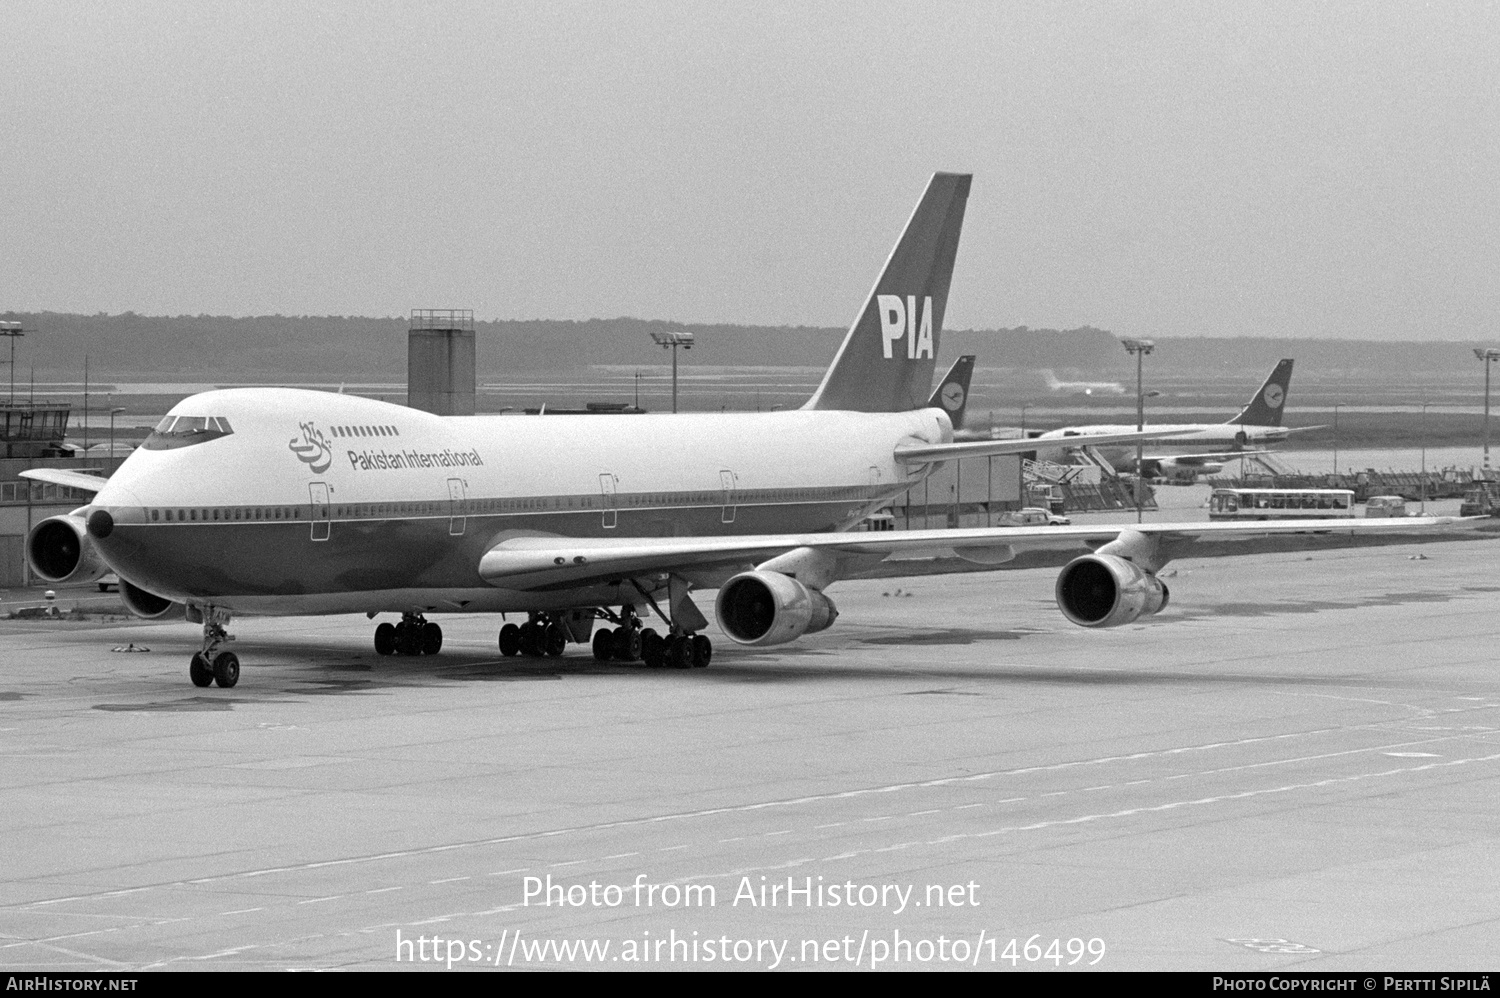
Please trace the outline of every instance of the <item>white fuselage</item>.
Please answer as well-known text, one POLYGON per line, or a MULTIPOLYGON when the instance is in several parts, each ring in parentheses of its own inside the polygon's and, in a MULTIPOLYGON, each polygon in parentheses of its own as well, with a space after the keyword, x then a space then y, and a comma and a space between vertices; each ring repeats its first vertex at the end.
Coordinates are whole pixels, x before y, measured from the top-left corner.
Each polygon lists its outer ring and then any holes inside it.
POLYGON ((121 576, 159 596, 256 612, 334 612, 427 609, 525 609, 577 599, 581 594, 510 593, 488 585, 478 575, 479 560, 495 543, 520 533, 571 536, 685 536, 846 530, 927 474, 894 461, 898 443, 951 441, 951 423, 940 409, 879 413, 800 410, 768 413, 444 417, 355 396, 290 389, 231 389, 198 394, 173 407, 172 416, 207 418, 206 433, 153 435, 109 480, 91 505, 109 511, 116 527, 97 543, 104 558, 121 576))
MULTIPOLYGON (((1284 441, 1289 433, 1286 427, 1249 425, 1233 423, 1211 424, 1147 424, 1145 429, 1152 431, 1172 431, 1173 436, 1153 440, 1143 446, 1147 456, 1182 449, 1212 451, 1223 451, 1284 441)), ((1049 431, 1035 438, 1038 446, 1038 457, 1044 460, 1055 460, 1062 455, 1068 436, 1135 432, 1136 424, 1106 424, 1070 427, 1049 431)), ((1097 449, 1118 470, 1133 470, 1136 453, 1135 446, 1105 446, 1097 449)))

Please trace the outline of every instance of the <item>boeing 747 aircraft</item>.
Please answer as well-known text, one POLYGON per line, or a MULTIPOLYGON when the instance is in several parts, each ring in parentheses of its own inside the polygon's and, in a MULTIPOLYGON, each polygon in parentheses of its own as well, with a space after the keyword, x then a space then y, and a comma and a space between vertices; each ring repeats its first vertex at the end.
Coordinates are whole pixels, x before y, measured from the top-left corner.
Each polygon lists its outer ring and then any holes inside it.
MULTIPOLYGON (((561 655, 569 642, 590 642, 597 658, 701 668, 713 655, 693 589, 718 589, 715 612, 724 634, 743 645, 776 645, 831 626, 838 614, 827 588, 897 552, 940 551, 991 567, 1032 546, 1078 550, 1055 584, 1057 604, 1068 619, 1085 627, 1112 627, 1159 612, 1169 597, 1156 572, 1200 538, 1330 529, 1329 523, 1210 523, 863 532, 850 529, 950 459, 1031 451, 1035 440, 953 442, 953 414, 962 414, 972 363, 962 359, 934 394, 931 383, 971 176, 935 174, 816 392, 796 412, 641 414, 615 432, 598 416, 443 417, 385 402, 326 392, 264 388, 209 391, 181 401, 107 482, 78 472, 34 470, 28 476, 97 491, 90 505, 36 525, 27 540, 28 558, 37 575, 54 583, 83 582, 116 572, 126 604, 141 617, 183 616, 202 625, 202 644, 188 666, 194 684, 234 687, 241 668, 226 628, 233 614, 399 614, 375 627, 374 646, 382 654, 436 654, 443 634, 427 614, 482 611, 525 614, 498 629, 503 654, 561 655), (665 623, 660 635, 641 618, 653 611, 665 623)), ((1413 530, 1437 521, 1413 518, 1340 523, 1338 530, 1413 530)), ((1137 440, 1133 432, 1079 438, 1093 445, 1137 440)))

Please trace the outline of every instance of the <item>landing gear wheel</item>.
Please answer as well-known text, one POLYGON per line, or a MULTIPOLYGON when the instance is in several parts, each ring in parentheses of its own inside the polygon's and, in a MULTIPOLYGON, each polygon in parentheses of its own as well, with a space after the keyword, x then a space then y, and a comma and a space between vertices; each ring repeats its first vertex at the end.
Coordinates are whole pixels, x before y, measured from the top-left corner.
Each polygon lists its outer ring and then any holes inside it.
POLYGON ((506 623, 500 630, 498 638, 499 649, 504 657, 513 657, 520 652, 520 627, 512 623, 506 623))
POLYGON ((535 657, 541 654, 540 643, 542 635, 540 627, 534 622, 529 621, 519 627, 519 649, 520 653, 529 657, 535 657))
POLYGON ((693 653, 691 639, 686 636, 675 636, 668 639, 666 654, 666 664, 670 667, 680 669, 687 669, 693 666, 693 653))
POLYGON ((631 626, 620 626, 613 631, 613 651, 614 657, 622 661, 635 661, 640 657, 641 645, 640 632, 631 626))
POLYGON ((240 670, 239 661, 235 653, 226 651, 218 654, 213 661, 213 678, 221 688, 232 688, 237 684, 240 670))
POLYGON ((691 647, 691 665, 695 668, 704 668, 709 665, 712 657, 712 643, 708 637, 701 634, 691 636, 688 640, 691 647))
POLYGON ((438 654, 442 647, 443 637, 440 626, 435 623, 428 622, 420 629, 420 636, 421 654, 432 655, 438 654))
POLYGON ((394 654, 397 648, 397 632, 395 626, 387 622, 377 626, 374 636, 374 647, 378 655, 387 656, 394 654))
POLYGON ((647 628, 640 633, 640 657, 644 664, 652 668, 661 668, 664 664, 664 654, 665 642, 661 635, 653 629, 647 628))
POLYGON ((191 658, 189 671, 190 679, 196 687, 207 687, 211 685, 214 679, 214 673, 212 668, 201 653, 195 653, 191 658))
POLYGON ((595 660, 599 662, 608 662, 613 656, 613 633, 607 628, 601 628, 593 633, 592 644, 592 649, 595 660))
POLYGON ((547 625, 541 636, 540 649, 546 656, 555 658, 563 655, 567 645, 567 635, 562 626, 555 622, 547 625))

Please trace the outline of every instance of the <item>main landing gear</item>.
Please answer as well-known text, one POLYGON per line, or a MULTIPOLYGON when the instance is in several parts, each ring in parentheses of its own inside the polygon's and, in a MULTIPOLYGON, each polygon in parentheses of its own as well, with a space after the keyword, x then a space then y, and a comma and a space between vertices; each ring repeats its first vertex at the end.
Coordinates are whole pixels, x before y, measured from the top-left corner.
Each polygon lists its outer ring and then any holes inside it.
POLYGON ((374 637, 374 648, 379 655, 435 655, 441 650, 443 638, 441 629, 437 624, 429 622, 419 613, 405 613, 398 624, 386 622, 377 626, 374 637))
POLYGON ((240 669, 238 657, 232 652, 220 649, 222 645, 233 640, 233 636, 227 633, 226 627, 231 618, 229 612, 213 607, 206 607, 202 609, 203 627, 203 648, 191 658, 189 670, 190 679, 196 687, 207 687, 216 682, 222 688, 232 688, 238 681, 240 669))
POLYGON ((612 629, 605 627, 595 632, 592 644, 594 656, 597 661, 641 662, 650 668, 703 668, 711 662, 712 644, 708 636, 672 630, 665 636, 650 628, 642 628, 640 621, 631 614, 621 625, 612 629))
POLYGON ((513 657, 519 654, 531 657, 560 657, 564 652, 568 639, 568 634, 562 623, 546 613, 531 613, 526 623, 519 625, 508 623, 501 628, 498 638, 499 651, 506 657, 513 657))
MULTIPOLYGON (((675 628, 665 636, 644 625, 628 604, 617 614, 605 608, 594 608, 592 617, 615 626, 604 626, 593 631, 590 643, 596 662, 641 662, 650 667, 701 668, 709 664, 712 657, 712 644, 708 637, 675 628)), ((522 624, 507 623, 499 630, 498 647, 504 656, 561 657, 570 639, 581 641, 589 634, 588 611, 583 611, 582 630, 572 624, 579 623, 571 618, 568 625, 552 614, 541 612, 530 614, 527 622, 522 624)))

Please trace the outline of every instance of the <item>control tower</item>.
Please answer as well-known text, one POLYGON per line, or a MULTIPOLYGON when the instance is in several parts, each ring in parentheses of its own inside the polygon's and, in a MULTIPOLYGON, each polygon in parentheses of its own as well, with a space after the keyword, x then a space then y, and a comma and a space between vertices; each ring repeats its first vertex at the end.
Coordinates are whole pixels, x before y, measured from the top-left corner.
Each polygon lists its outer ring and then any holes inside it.
POLYGON ((475 370, 475 330, 472 310, 417 309, 411 312, 408 339, 408 406, 440 415, 473 415, 475 410, 476 375, 475 370))

